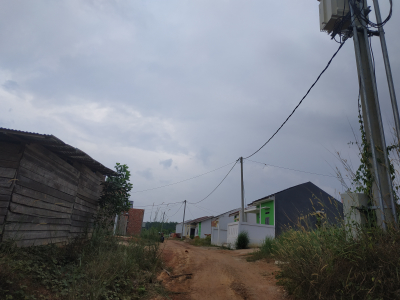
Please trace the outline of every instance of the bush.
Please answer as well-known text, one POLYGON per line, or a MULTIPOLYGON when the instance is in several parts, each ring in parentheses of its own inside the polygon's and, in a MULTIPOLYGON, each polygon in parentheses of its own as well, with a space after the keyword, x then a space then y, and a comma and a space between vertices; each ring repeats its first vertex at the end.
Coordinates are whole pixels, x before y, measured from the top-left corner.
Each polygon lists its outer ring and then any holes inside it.
POLYGON ((352 239, 349 229, 344 227, 326 227, 311 231, 299 230, 289 230, 274 240, 266 240, 260 250, 255 254, 256 258, 271 257, 288 263, 280 265, 281 270, 278 276, 279 284, 284 286, 287 291, 300 299, 400 299, 400 258, 399 254, 400 242, 400 230, 392 227, 385 232, 378 228, 358 228, 358 239, 352 239))
POLYGON ((159 244, 148 240, 135 239, 123 244, 116 238, 99 231, 95 231, 90 239, 78 238, 64 247, 59 247, 54 245, 36 246, 24 248, 18 248, 12 245, 4 243, 0 244, 0 299, 44 299, 93 299, 136 299, 145 294, 149 296, 162 288, 156 281, 156 274, 161 266, 159 244))
POLYGON ((210 235, 203 238, 195 238, 195 239, 191 241, 191 244, 195 246, 211 246, 211 235, 210 235))
POLYGON ((236 241, 235 244, 236 249, 244 249, 248 248, 249 243, 250 241, 248 235, 249 234, 245 231, 241 232, 240 232, 236 241))

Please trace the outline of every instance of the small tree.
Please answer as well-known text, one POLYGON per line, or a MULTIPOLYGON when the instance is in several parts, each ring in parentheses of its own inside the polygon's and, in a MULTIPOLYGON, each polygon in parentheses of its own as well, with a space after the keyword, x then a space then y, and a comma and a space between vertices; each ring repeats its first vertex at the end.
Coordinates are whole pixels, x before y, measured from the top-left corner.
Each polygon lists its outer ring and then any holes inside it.
POLYGON ((102 195, 99 200, 100 209, 97 215, 96 221, 97 225, 103 228, 110 228, 113 224, 115 216, 125 211, 128 211, 130 207, 129 199, 131 190, 133 185, 129 182, 130 178, 130 172, 126 164, 121 165, 120 163, 116 163, 115 170, 116 168, 117 175, 111 176, 107 176, 106 180, 102 183, 103 187, 102 195))

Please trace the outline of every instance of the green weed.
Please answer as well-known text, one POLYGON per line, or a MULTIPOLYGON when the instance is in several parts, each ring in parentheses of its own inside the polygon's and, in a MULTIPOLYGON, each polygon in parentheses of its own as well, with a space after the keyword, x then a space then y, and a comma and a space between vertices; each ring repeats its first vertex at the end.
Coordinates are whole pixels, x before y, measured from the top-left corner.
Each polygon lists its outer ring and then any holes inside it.
POLYGON ((10 243, 4 243, 0 245, 0 299, 136 299, 150 296, 162 290, 156 279, 156 274, 161 266, 159 243, 150 240, 140 239, 133 239, 126 244, 122 244, 117 238, 95 231, 90 239, 78 238, 64 247, 59 247, 54 245, 36 246, 24 248, 18 248, 10 243))

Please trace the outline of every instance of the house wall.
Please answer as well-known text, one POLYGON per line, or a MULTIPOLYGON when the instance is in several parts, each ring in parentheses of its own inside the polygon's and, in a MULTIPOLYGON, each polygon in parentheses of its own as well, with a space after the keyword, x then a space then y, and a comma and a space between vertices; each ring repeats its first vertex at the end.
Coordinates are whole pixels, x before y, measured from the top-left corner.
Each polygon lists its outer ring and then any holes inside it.
POLYGON ((276 236, 278 236, 285 230, 290 227, 297 227, 298 223, 309 228, 316 228, 316 219, 315 212, 323 210, 326 214, 326 221, 331 224, 336 224, 339 220, 343 220, 343 204, 312 183, 308 182, 303 184, 296 186, 275 194, 276 208, 275 214, 276 228, 276 236))
POLYGON ((73 166, 78 172, 79 179, 78 182, 78 187, 71 217, 70 237, 75 237, 87 231, 90 231, 93 225, 95 215, 98 211, 98 202, 101 195, 102 188, 101 183, 105 180, 104 176, 97 172, 94 172, 84 165, 75 162, 73 166))
POLYGON ((246 231, 248 234, 250 242, 250 246, 261 246, 264 241, 265 241, 266 237, 274 238, 275 236, 275 226, 271 225, 256 224, 240 222, 240 232, 246 231))
POLYGON ((11 199, 12 191, 15 185, 16 181, 17 170, 23 153, 23 146, 19 144, 4 142, 0 141, 0 241, 1 241, 4 230, 6 216, 9 208, 11 199))
POLYGON ((176 223, 176 228, 175 233, 183 234, 182 233, 182 223, 178 223, 177 225, 176 223))
POLYGON ((228 223, 230 223, 234 222, 234 216, 229 217, 231 211, 219 216, 218 218, 212 219, 213 220, 217 221, 217 227, 213 227, 212 231, 211 232, 211 244, 220 246, 226 243, 227 243, 227 232, 228 228, 227 227, 228 223))
POLYGON ((203 221, 199 223, 201 227, 201 231, 199 235, 200 238, 205 238, 206 236, 206 234, 211 234, 211 225, 212 219, 208 219, 208 220, 203 221))
MULTIPOLYGON (((260 222, 260 213, 257 213, 256 216, 256 223, 259 224, 270 225, 275 225, 274 222, 274 217, 275 213, 274 208, 274 202, 273 200, 271 201, 265 202, 261 204, 261 223, 260 222), (267 216, 269 219, 269 223, 267 224, 265 223, 267 216)), ((257 209, 259 209, 260 207, 260 205, 256 205, 257 209)))
POLYGON ((258 224, 251 223, 245 222, 232 222, 227 225, 228 228, 227 233, 227 243, 232 249, 236 242, 239 233, 246 231, 248 235, 250 242, 250 246, 260 246, 264 242, 266 237, 275 238, 275 226, 258 224))
POLYGON ((128 212, 128 221, 126 233, 128 235, 138 235, 141 233, 142 225, 144 214, 144 209, 135 209, 131 208, 128 212))
POLYGON ((100 182, 105 179, 101 174, 95 173, 84 166, 79 164, 72 165, 52 152, 37 144, 28 144, 22 145, 0 142, 0 159, 4 165, 9 164, 8 168, 0 167, 0 177, 13 178, 11 187, 5 180, 0 180, 5 186, 1 188, 0 199, 9 199, 8 206, 0 209, 0 219, 3 223, 2 236, 3 241, 11 239, 16 240, 18 246, 27 246, 54 243, 63 243, 90 228, 93 223, 93 217, 98 208, 98 201, 101 190, 100 182))

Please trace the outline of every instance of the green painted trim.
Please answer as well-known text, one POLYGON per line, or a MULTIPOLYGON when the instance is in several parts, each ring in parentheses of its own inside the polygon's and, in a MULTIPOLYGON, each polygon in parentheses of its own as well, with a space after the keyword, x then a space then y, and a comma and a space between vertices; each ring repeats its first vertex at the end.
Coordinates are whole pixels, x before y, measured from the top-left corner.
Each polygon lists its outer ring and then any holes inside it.
POLYGON ((199 222, 199 227, 198 236, 201 237, 201 222, 199 222))
MULTIPOLYGON (((261 204, 261 224, 263 224, 265 225, 265 220, 268 216, 269 218, 269 224, 266 224, 267 225, 274 225, 274 207, 275 201, 270 201, 262 203, 261 204)), ((257 213, 256 220, 257 223, 260 224, 260 213, 257 213)), ((256 205, 257 209, 260 209, 260 205, 256 205)))

